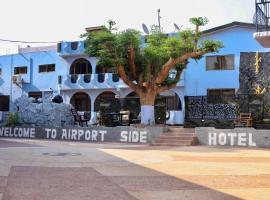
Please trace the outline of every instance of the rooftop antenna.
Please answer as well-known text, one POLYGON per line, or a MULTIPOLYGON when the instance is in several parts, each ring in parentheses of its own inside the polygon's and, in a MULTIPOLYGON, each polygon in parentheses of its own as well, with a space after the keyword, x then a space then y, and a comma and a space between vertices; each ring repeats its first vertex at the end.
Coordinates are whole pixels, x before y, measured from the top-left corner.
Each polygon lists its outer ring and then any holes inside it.
POLYGON ((174 24, 175 30, 180 31, 183 26, 182 24, 180 28, 179 27, 175 22, 174 24))
POLYGON ((144 33, 148 35, 149 33, 149 31, 146 25, 144 24, 142 24, 142 26, 144 33))
POLYGON ((160 13, 160 9, 157 10, 158 14, 158 23, 159 31, 161 31, 161 27, 160 20, 161 18, 160 13))

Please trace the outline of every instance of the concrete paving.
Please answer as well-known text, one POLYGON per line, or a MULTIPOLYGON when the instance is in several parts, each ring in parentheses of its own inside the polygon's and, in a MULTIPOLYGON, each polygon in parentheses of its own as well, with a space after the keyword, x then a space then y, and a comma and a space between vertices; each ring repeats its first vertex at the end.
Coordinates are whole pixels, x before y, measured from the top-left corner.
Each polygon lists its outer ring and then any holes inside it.
POLYGON ((187 147, 155 147, 144 145, 101 143, 103 144, 37 140, 9 139, 0 139, 0 200, 20 200, 53 199, 57 200, 90 199, 102 200, 106 199, 127 200, 131 199, 148 200, 169 200, 192 199, 206 200, 215 199, 263 199, 268 200, 270 195, 270 149, 224 148, 216 148, 203 146, 187 147))

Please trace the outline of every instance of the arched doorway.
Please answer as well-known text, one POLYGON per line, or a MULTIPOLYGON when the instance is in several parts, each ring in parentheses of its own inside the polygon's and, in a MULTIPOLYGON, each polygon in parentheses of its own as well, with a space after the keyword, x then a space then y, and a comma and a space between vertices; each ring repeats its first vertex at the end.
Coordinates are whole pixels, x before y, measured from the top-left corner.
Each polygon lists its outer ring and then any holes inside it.
POLYGON ((94 106, 94 111, 96 112, 100 111, 105 112, 118 112, 122 109, 121 108, 120 100, 114 97, 117 95, 113 92, 107 91, 109 92, 104 92, 98 95, 98 96, 95 101, 94 106))
POLYGON ((87 59, 83 58, 78 58, 80 59, 76 59, 72 64, 70 68, 70 74, 92 74, 92 67, 90 63, 87 59))
MULTIPOLYGON (((178 95, 175 92, 171 91, 167 91, 157 95, 155 102, 155 120, 156 124, 167 124, 165 123, 174 124, 182 124, 183 122, 182 102, 178 95)), ((141 110, 140 99, 138 95, 134 92, 130 92, 125 98, 124 109, 126 110, 130 110, 132 119, 137 119, 139 115, 141 110)))
POLYGON ((117 116, 117 113, 119 113, 121 109, 121 104, 119 99, 115 98, 116 96, 116 94, 112 92, 102 92, 96 99, 94 105, 94 110, 97 114, 97 120, 99 124, 106 126, 116 126, 118 125, 120 121, 119 116, 117 116))
POLYGON ((77 111, 81 111, 88 112, 90 111, 91 103, 89 95, 83 92, 78 92, 74 94, 71 99, 70 102, 77 111))
POLYGON ((155 104, 155 120, 157 124, 165 124, 165 123, 173 125, 174 124, 183 124, 183 119, 182 104, 181 100, 177 94, 173 91, 167 91, 160 94, 156 97, 155 104))
POLYGON ((141 107, 140 103, 140 99, 138 95, 134 92, 129 93, 127 96, 126 96, 124 100, 124 104, 123 109, 126 110, 130 111, 131 122, 132 121, 134 121, 139 119, 140 117, 141 107))

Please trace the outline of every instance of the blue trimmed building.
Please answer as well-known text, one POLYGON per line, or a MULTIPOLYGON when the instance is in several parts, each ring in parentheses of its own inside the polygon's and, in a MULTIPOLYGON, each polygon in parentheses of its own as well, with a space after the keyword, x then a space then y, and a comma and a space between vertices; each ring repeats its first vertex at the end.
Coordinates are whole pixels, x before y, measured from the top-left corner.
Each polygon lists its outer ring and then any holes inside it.
MULTIPOLYGON (((96 114, 100 106, 100 98, 116 98, 121 99, 132 95, 132 91, 114 72, 96 67, 97 58, 89 56, 84 53, 84 41, 71 42, 63 41, 54 46, 44 47, 36 47, 20 48, 18 54, 0 56, 0 111, 16 111, 13 103, 19 96, 26 95, 36 98, 43 98, 46 96, 51 96, 55 93, 60 93, 63 97, 65 103, 71 103, 76 109, 91 113, 91 118, 90 123, 96 123, 96 114)), ((184 99, 185 96, 215 95, 224 94, 232 94, 236 93, 239 87, 239 76, 240 54, 242 52, 266 51, 252 36, 256 31, 256 25, 248 23, 233 22, 231 23, 203 31, 203 35, 202 39, 213 39, 222 41, 225 47, 217 54, 208 54, 196 63, 195 61, 190 62, 188 67, 182 75, 181 79, 175 88, 161 95, 169 98, 166 105, 167 109, 170 113, 170 117, 167 121, 168 124, 183 124, 185 108, 184 99)), ((87 31, 92 31, 96 29, 88 28, 87 31)), ((144 37, 141 38, 143 43, 144 37)))

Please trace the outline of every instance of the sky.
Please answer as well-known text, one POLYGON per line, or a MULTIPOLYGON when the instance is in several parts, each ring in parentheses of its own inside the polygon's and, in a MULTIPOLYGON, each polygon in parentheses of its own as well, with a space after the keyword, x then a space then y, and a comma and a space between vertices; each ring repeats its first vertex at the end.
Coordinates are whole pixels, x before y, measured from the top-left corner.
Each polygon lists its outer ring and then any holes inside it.
MULTIPOLYGON (((157 11, 160 8, 161 22, 161 26, 165 32, 172 32, 175 30, 173 24, 176 23, 179 27, 188 28, 192 28, 189 22, 189 18, 201 16, 209 18, 209 22, 207 26, 202 29, 206 29, 221 25, 235 21, 246 22, 251 22, 255 11, 255 0, 194 0, 190 1, 178 0, 135 0, 131 1, 127 0, 0 0, 1 9, 0 14, 0 39, 7 39, 12 40, 52 42, 76 40, 80 40, 80 34, 84 33, 86 27, 105 25, 107 20, 112 19, 117 22, 117 27, 119 31, 129 28, 133 28, 142 31, 142 24, 144 23, 149 27, 158 22, 157 11)), ((17 52, 18 45, 26 47, 26 44, 2 42, 0 42, 0 55, 17 52)))

